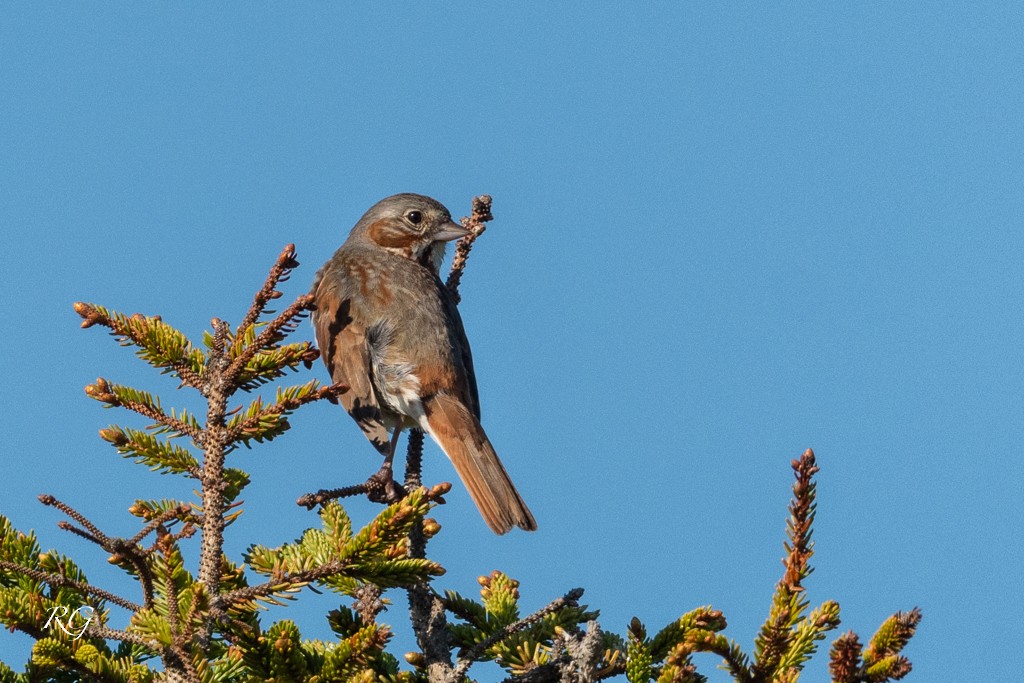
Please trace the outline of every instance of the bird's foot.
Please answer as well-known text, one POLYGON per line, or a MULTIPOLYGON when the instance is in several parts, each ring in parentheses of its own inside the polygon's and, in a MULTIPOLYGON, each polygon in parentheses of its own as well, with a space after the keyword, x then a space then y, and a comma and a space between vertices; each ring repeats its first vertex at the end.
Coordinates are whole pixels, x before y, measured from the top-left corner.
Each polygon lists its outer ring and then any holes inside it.
POLYGON ((365 486, 369 500, 380 503, 391 504, 400 500, 406 495, 403 488, 393 477, 392 468, 384 465, 380 470, 367 479, 365 486))

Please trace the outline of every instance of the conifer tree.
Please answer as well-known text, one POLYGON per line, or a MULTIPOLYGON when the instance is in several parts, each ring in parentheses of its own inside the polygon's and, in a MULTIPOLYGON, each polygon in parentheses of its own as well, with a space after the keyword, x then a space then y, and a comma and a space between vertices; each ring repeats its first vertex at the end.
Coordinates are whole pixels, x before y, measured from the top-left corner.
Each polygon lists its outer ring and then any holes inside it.
MULTIPOLYGON (((92 584, 72 559, 55 550, 42 551, 33 533, 20 532, 0 514, 0 624, 36 639, 30 658, 20 673, 0 661, 0 682, 205 683, 305 682, 457 683, 472 680, 474 664, 493 660, 505 671, 508 681, 589 683, 622 676, 631 683, 693 683, 706 680, 692 660, 694 653, 714 652, 737 683, 794 682, 823 639, 839 625, 839 604, 829 600, 812 609, 803 584, 812 571, 816 460, 811 449, 792 462, 795 478, 787 528, 785 571, 776 587, 766 619, 749 654, 725 635, 726 617, 710 606, 691 610, 653 634, 635 617, 620 636, 599 626, 597 612, 580 603, 584 590, 576 588, 524 617, 516 580, 498 571, 480 579, 479 598, 438 587, 444 567, 427 553, 428 541, 441 530, 428 511, 443 503, 450 484, 424 486, 420 480, 423 433, 413 430, 406 462, 405 495, 358 530, 338 499, 367 493, 365 484, 307 494, 298 503, 317 510, 319 524, 292 542, 271 549, 254 540, 245 556, 232 559, 224 554, 224 537, 241 511, 239 496, 251 480, 244 470, 226 465, 239 446, 253 446, 282 436, 290 427, 289 416, 311 402, 336 400, 348 387, 309 381, 277 387, 271 400, 254 393, 310 365, 319 355, 310 342, 289 340, 313 305, 310 295, 301 296, 276 315, 266 307, 282 295, 277 288, 298 265, 292 244, 283 249, 241 323, 234 327, 216 317, 199 345, 157 316, 127 315, 94 304, 76 303, 83 327, 102 326, 155 370, 171 374, 205 401, 205 416, 170 407, 157 395, 100 378, 85 388, 88 398, 144 417, 145 428, 109 425, 98 433, 117 453, 157 472, 194 481, 194 500, 137 500, 127 512, 138 519, 138 532, 128 539, 105 533, 72 505, 45 494, 38 499, 68 517, 59 527, 93 543, 127 574, 131 596, 92 584), (283 605, 314 585, 347 601, 325 615, 334 636, 327 641, 304 638, 296 624, 287 619, 264 625, 260 612, 266 604, 283 605), (388 649, 392 629, 380 620, 385 592, 405 593, 419 649, 400 658, 388 649), (199 534, 199 557, 185 557, 180 541, 199 534)), ((888 617, 865 647, 853 631, 838 637, 831 646, 830 671, 834 683, 879 683, 904 677, 912 666, 902 653, 922 617, 917 608, 888 617)), ((482 195, 462 223, 473 233, 459 241, 447 285, 455 297, 470 249, 491 218, 491 199, 482 195)))

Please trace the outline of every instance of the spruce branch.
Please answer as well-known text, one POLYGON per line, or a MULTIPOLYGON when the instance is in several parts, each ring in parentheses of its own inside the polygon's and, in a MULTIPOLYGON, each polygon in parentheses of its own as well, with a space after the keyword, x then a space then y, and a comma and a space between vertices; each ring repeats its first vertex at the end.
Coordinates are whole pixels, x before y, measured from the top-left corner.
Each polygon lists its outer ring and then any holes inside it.
POLYGON ((225 609, 229 609, 235 605, 247 603, 253 600, 277 595, 286 592, 294 592, 318 580, 346 572, 352 567, 352 563, 342 560, 334 560, 321 565, 304 571, 285 572, 275 572, 270 580, 263 583, 234 590, 220 595, 220 602, 225 609))
POLYGON ((785 560, 786 572, 782 581, 790 591, 798 592, 803 590, 802 583, 814 570, 809 564, 809 559, 813 554, 812 527, 815 515, 816 486, 813 481, 813 476, 819 471, 813 451, 808 448, 799 459, 792 461, 792 465, 796 478, 793 488, 794 497, 789 507, 790 517, 787 523, 787 535, 790 543, 785 546, 789 552, 785 560))
POLYGON ((165 575, 163 579, 164 589, 164 598, 166 602, 167 623, 170 631, 172 642, 176 645, 180 645, 181 639, 181 632, 180 613, 177 583, 175 579, 173 549, 166 544, 161 544, 161 548, 164 558, 163 567, 165 575))
POLYGON ((602 652, 604 634, 595 620, 591 620, 586 623, 585 632, 575 628, 571 631, 560 630, 553 642, 547 662, 533 665, 524 671, 504 679, 501 683, 592 683, 626 673, 625 662, 615 654, 606 649, 602 652))
POLYGON ((920 609, 915 607, 908 612, 897 612, 886 620, 877 631, 864 653, 864 661, 870 667, 884 658, 899 654, 913 636, 922 617, 920 609))
POLYGON ((416 428, 410 430, 408 440, 405 474, 405 485, 406 491, 412 491, 422 486, 422 463, 424 440, 424 432, 420 429, 416 428))
POLYGON ((37 499, 44 505, 57 508, 79 524, 87 530, 87 534, 79 534, 99 545, 109 552, 113 549, 108 546, 110 539, 82 514, 70 506, 57 499, 53 496, 48 494, 40 494, 37 499))
POLYGON ((302 294, 271 321, 267 322, 254 339, 242 353, 234 359, 228 373, 229 378, 233 376, 261 349, 269 348, 277 343, 294 330, 297 323, 314 308, 314 296, 310 294, 302 294))
POLYGON ((148 317, 138 314, 129 317, 119 313, 109 311, 103 307, 83 302, 76 302, 73 309, 83 318, 82 329, 97 325, 108 327, 122 345, 134 344, 139 347, 137 355, 155 367, 175 373, 187 385, 198 389, 202 384, 203 353, 192 344, 185 335, 163 322, 159 316, 148 317))
POLYGON ((132 458, 137 462, 148 466, 151 470, 176 474, 185 474, 194 478, 199 477, 199 464, 195 457, 186 449, 148 432, 112 425, 99 431, 100 437, 115 447, 123 457, 132 458))
POLYGON ((135 543, 126 539, 108 536, 75 509, 47 494, 41 494, 38 499, 45 505, 56 507, 85 528, 81 529, 65 521, 58 522, 58 527, 81 537, 99 546, 104 550, 112 554, 110 559, 111 563, 120 564, 127 563, 137 574, 143 589, 144 607, 151 607, 154 597, 154 578, 146 560, 147 553, 135 543))
POLYGON ((162 409, 159 400, 147 392, 137 390, 127 386, 111 384, 103 378, 97 378, 96 383, 85 386, 85 393, 90 397, 112 407, 122 407, 147 417, 168 430, 191 438, 197 445, 202 446, 205 435, 197 420, 186 411, 182 410, 179 415, 175 415, 173 409, 169 415, 162 409))
POLYGON ((756 656, 752 671, 753 681, 758 682, 767 682, 772 680, 793 644, 796 633, 794 628, 800 621, 808 605, 804 595, 803 581, 813 570, 808 561, 813 554, 812 527, 815 511, 815 487, 813 476, 819 471, 812 449, 807 449, 800 458, 791 462, 796 481, 793 486, 793 498, 789 506, 790 517, 787 521, 787 554, 783 561, 785 573, 777 585, 769 615, 755 641, 756 656))
POLYGON ((581 588, 574 588, 561 597, 554 600, 549 604, 526 617, 505 626, 471 648, 463 655, 459 657, 454 672, 455 679, 460 680, 466 674, 473 663, 480 660, 484 653, 496 644, 504 641, 513 635, 539 622, 550 614, 554 614, 568 607, 579 607, 578 601, 585 591, 581 588))
POLYGON ((831 648, 829 669, 834 683, 885 683, 890 680, 898 680, 906 676, 912 669, 911 663, 901 652, 915 633, 922 616, 918 607, 906 612, 898 612, 886 619, 872 638, 867 648, 862 649, 860 640, 856 633, 849 631, 835 640, 831 648))
POLYGON ((246 444, 253 440, 260 442, 274 438, 288 429, 290 425, 285 418, 300 407, 307 404, 323 400, 335 402, 338 396, 348 391, 349 387, 342 384, 337 384, 321 387, 316 379, 303 385, 284 389, 279 389, 274 403, 266 406, 259 397, 250 403, 245 412, 234 415, 227 425, 229 442, 241 442, 246 444))
POLYGON ((140 610, 143 606, 103 589, 94 586, 88 583, 74 580, 60 574, 56 574, 35 569, 4 560, 0 560, 0 568, 9 571, 28 577, 56 588, 69 588, 80 593, 91 595, 100 599, 117 605, 133 612, 140 610))

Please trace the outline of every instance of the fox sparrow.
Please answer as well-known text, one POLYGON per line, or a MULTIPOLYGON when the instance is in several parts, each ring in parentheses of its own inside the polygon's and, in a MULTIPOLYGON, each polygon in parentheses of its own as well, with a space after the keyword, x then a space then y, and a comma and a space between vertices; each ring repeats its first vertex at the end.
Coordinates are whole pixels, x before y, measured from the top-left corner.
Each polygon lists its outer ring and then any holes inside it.
POLYGON ((317 341, 332 379, 351 388, 339 398, 370 441, 385 458, 381 471, 371 478, 386 487, 394 497, 397 492, 391 469, 401 429, 419 427, 432 437, 449 458, 489 527, 500 535, 516 526, 528 530, 537 529, 534 518, 516 489, 480 424, 479 399, 470 349, 456 304, 438 275, 447 242, 469 234, 466 229, 452 221, 449 211, 436 200, 417 194, 397 194, 378 202, 357 222, 343 245, 318 272, 312 286, 316 307, 313 318, 317 341))

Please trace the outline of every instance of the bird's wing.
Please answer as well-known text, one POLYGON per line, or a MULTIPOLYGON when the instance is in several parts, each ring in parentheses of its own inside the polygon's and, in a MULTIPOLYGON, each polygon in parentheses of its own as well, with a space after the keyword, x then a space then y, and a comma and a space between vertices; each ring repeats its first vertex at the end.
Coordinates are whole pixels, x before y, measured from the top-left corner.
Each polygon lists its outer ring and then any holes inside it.
POLYGON ((317 308, 312 317, 316 337, 324 361, 334 382, 349 385, 349 391, 339 396, 343 406, 378 450, 385 455, 389 452, 389 437, 373 387, 372 370, 365 326, 353 318, 351 309, 352 301, 348 298, 343 298, 326 277, 314 284, 317 308))

